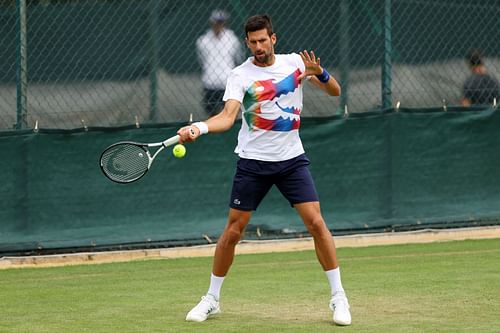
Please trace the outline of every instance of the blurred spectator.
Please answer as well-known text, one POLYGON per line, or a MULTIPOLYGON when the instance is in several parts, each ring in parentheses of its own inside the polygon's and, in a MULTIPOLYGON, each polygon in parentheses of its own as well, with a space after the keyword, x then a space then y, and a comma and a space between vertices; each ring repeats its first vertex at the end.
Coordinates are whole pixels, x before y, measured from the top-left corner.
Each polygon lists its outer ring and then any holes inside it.
POLYGON ((241 44, 233 31, 227 28, 226 24, 229 18, 229 14, 225 11, 221 10, 214 10, 211 14, 209 20, 211 28, 203 35, 198 38, 196 44, 199 62, 202 68, 203 100, 205 110, 210 117, 221 111, 224 106, 222 99, 224 94, 227 78, 230 72, 236 65, 240 63, 243 57, 243 52, 241 44))
POLYGON ((463 87, 463 97, 461 102, 462 106, 481 105, 493 103, 494 98, 499 99, 500 95, 500 86, 498 80, 488 74, 481 53, 477 50, 472 50, 467 55, 467 59, 469 67, 472 73, 465 81, 463 87))

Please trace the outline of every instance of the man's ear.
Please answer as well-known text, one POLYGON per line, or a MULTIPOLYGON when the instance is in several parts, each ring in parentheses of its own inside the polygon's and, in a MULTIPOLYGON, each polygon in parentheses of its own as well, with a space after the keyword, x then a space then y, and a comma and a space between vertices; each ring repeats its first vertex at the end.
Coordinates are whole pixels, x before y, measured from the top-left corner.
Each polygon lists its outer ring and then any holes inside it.
POLYGON ((275 45, 277 41, 276 33, 273 33, 271 36, 272 45, 275 45))

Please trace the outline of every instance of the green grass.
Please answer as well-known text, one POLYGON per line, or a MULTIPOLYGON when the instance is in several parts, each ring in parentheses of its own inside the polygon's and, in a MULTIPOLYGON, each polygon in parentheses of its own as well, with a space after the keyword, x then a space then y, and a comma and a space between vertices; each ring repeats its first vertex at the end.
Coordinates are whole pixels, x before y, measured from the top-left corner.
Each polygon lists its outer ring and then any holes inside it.
POLYGON ((394 246, 383 246, 363 248, 342 248, 338 250, 344 286, 350 299, 353 321, 351 327, 338 327, 333 325, 328 307, 329 291, 327 280, 312 251, 237 256, 235 262, 222 290, 222 314, 203 323, 188 323, 183 320, 188 310, 197 303, 208 287, 211 258, 175 259, 140 261, 125 263, 48 268, 0 270, 0 332, 107 332, 329 332, 498 332, 500 325, 500 239, 394 246))

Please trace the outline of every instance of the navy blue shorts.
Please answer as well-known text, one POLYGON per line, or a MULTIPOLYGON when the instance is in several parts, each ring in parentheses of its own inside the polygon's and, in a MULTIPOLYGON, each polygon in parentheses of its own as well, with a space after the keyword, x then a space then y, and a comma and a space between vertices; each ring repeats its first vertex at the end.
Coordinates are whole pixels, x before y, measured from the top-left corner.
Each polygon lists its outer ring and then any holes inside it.
POLYGON ((237 169, 234 178, 229 207, 236 209, 246 211, 256 210, 263 198, 269 191, 274 184, 290 203, 292 206, 299 203, 319 201, 318 195, 310 172, 308 166, 310 162, 304 153, 303 154, 289 160, 277 162, 271 162, 246 159, 240 158, 237 164, 237 169))

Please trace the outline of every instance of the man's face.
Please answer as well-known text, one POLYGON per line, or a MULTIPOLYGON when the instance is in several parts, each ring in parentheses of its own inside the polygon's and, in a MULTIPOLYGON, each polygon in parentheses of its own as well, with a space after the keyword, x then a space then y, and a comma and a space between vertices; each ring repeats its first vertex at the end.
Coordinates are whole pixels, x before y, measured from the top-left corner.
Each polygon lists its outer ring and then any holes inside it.
POLYGON ((211 23, 211 25, 212 29, 216 35, 219 35, 223 30, 225 26, 225 23, 222 21, 218 21, 211 23))
POLYGON ((268 34, 267 29, 261 29, 261 30, 250 32, 248 32, 246 40, 247 47, 251 50, 257 65, 270 65, 274 58, 274 45, 276 42, 276 35, 273 33, 270 37, 268 34))

